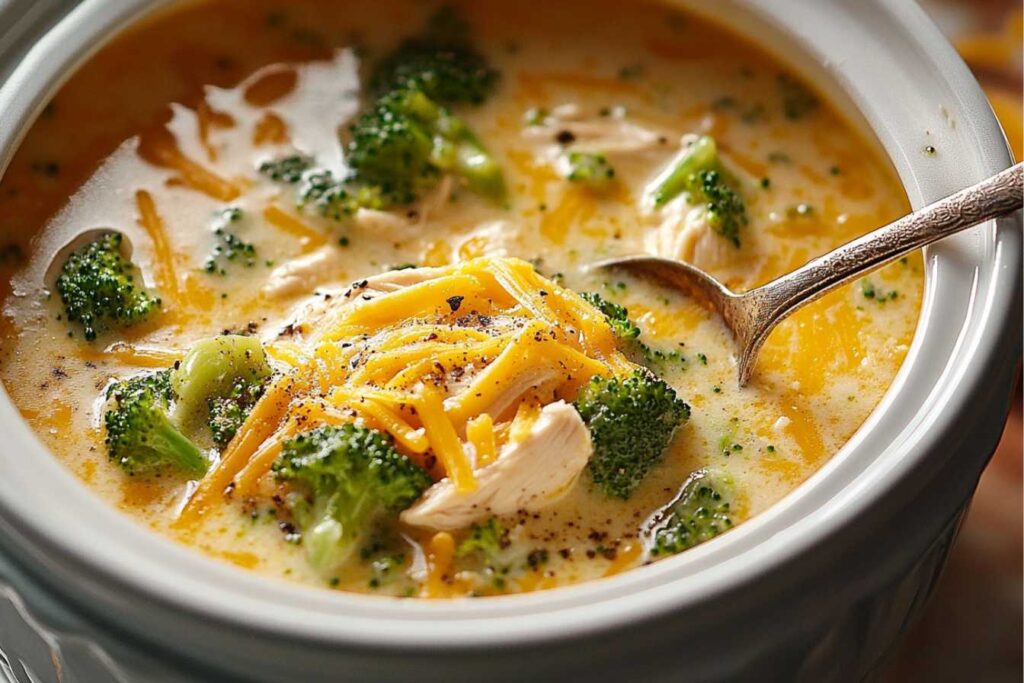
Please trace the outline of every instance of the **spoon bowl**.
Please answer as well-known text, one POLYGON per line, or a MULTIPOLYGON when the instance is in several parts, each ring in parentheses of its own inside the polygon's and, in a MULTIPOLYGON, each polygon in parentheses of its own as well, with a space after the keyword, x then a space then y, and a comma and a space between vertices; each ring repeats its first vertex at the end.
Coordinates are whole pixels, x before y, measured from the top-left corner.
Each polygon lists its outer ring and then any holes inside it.
POLYGON ((744 386, 751 376, 758 352, 774 327, 795 311, 834 289, 927 245, 994 218, 1011 214, 1021 209, 1024 190, 1024 165, 1018 164, 975 185, 929 205, 859 238, 855 239, 787 274, 762 286, 744 293, 734 293, 711 275, 689 263, 648 255, 612 258, 595 263, 593 267, 622 270, 681 292, 715 311, 733 335, 738 351, 737 369, 739 386, 744 386))

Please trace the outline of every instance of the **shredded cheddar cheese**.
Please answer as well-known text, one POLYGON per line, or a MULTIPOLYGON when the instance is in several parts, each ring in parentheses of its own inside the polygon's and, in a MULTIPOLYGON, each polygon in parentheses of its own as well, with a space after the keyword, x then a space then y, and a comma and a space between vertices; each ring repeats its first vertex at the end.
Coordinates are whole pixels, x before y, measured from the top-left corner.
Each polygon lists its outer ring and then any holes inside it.
POLYGON ((266 345, 269 356, 288 369, 265 393, 228 447, 221 462, 202 483, 185 510, 186 516, 203 507, 214 492, 233 488, 248 495, 267 474, 287 438, 320 425, 356 421, 391 435, 399 450, 431 471, 432 476, 449 478, 461 494, 477 489, 475 470, 497 461, 505 445, 526 439, 545 404, 559 398, 570 400, 591 376, 627 375, 636 367, 617 350, 614 334, 604 317, 576 294, 540 276, 528 262, 507 258, 480 258, 448 267, 394 275, 390 281, 360 283, 337 305, 313 320, 299 322, 312 335, 266 345))
POLYGON ((483 467, 494 461, 497 456, 497 449, 493 418, 486 412, 467 422, 467 436, 475 451, 477 467, 483 467))

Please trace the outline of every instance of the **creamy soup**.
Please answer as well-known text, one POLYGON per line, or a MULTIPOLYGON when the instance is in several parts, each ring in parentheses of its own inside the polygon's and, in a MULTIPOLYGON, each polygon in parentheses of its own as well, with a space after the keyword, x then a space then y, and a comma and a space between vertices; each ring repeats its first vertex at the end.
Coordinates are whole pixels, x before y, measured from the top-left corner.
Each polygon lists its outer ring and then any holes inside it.
POLYGON ((341 590, 396 596, 446 597, 526 592, 608 576, 689 549, 764 511, 804 481, 851 437, 893 380, 913 336, 924 282, 919 257, 904 259, 801 310, 771 334, 748 386, 737 389, 735 345, 714 315, 676 292, 586 266, 607 256, 648 253, 696 263, 738 291, 755 287, 907 211, 904 193, 879 150, 787 68, 721 28, 651 3, 477 0, 445 8, 412 1, 212 0, 175 5, 118 38, 77 71, 42 113, 0 184, 3 302, 1 377, 9 395, 46 446, 100 496, 139 522, 196 549, 261 574, 341 590))

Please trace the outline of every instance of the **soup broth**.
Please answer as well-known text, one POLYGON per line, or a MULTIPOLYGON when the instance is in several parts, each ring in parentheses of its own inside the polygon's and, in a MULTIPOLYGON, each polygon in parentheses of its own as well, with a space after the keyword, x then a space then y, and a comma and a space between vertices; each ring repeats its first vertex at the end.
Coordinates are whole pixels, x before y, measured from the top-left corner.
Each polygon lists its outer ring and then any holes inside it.
MULTIPOLYGON (((756 287, 908 211, 907 199, 886 160, 836 111, 775 59, 717 26, 653 3, 477 0, 446 8, 412 1, 211 0, 184 3, 155 14, 105 47, 77 71, 43 111, 0 184, 0 223, 3 311, 0 380, 41 441, 103 499, 159 533, 254 572, 318 586, 390 596, 450 597, 535 591, 608 576, 675 553, 764 511, 804 481, 847 441, 878 402, 897 372, 914 334, 924 280, 920 258, 911 256, 810 305, 779 326, 765 346, 750 384, 737 389, 735 345, 717 318, 694 301, 649 283, 586 267, 605 257, 646 252, 691 261, 739 291, 756 287), (368 367, 384 352, 367 347, 342 361, 315 357, 309 341, 339 315, 347 322, 331 351, 362 344, 382 327, 358 328, 339 311, 373 303, 365 287, 381 299, 391 341, 396 360, 387 381, 424 360, 441 365, 429 344, 446 342, 408 330, 440 321, 494 351, 472 366, 442 367, 446 385, 414 384, 419 410, 363 395, 339 412, 293 420, 289 439, 323 425, 352 424, 395 435, 381 426, 396 415, 413 430, 389 446, 436 481, 454 486, 451 507, 401 517, 389 507, 337 563, 316 562, 310 515, 324 514, 315 496, 271 461, 285 446, 262 446, 249 455, 266 463, 245 485, 224 465, 239 440, 192 436, 210 467, 204 478, 168 468, 131 474, 109 453, 107 413, 123 379, 176 367, 200 341, 229 334, 261 340, 276 378, 307 361, 345 374, 368 367), (350 172, 351 126, 377 105, 373 75, 411 35, 479 52, 491 81, 481 102, 443 101, 457 149, 484 149, 505 189, 475 178, 479 157, 451 159, 435 132, 433 155, 410 201, 374 195, 355 208, 308 189, 317 171, 354 197, 368 188, 340 182, 350 172), (491 501, 539 485, 537 497, 455 513, 466 490, 489 486, 485 468, 530 445, 531 428, 580 420, 572 406, 592 368, 649 367, 689 408, 665 450, 629 487, 610 494, 591 458, 601 452, 595 422, 587 422, 595 444, 547 451, 501 474, 491 501), (583 310, 573 292, 590 292, 625 309, 641 335, 611 352, 603 319, 562 327, 575 366, 551 392, 540 380, 495 409, 485 422, 457 421, 454 387, 497 357, 514 336, 544 316, 523 301, 583 310), (69 253, 111 230, 124 236, 123 253, 137 265, 136 285, 159 297, 158 312, 131 326, 107 325, 92 341, 68 315, 55 282, 69 253), (504 268, 535 288, 499 305, 491 291, 457 293, 434 319, 404 311, 394 292, 447 278, 498 278, 504 268), (712 143, 720 162, 680 196, 660 203, 652 189, 687 152, 712 143), (658 545, 657 530, 698 507, 714 518, 711 526, 658 545), (451 455, 427 422, 428 392, 437 391, 461 453, 451 455), (537 411, 562 399, 562 417, 537 411), (731 195, 700 194, 715 181, 731 195), (295 158, 294 183, 280 160, 295 158)), ((539 432, 538 448, 560 443, 555 432, 539 432)), ((261 428, 257 414, 235 436, 261 428)))

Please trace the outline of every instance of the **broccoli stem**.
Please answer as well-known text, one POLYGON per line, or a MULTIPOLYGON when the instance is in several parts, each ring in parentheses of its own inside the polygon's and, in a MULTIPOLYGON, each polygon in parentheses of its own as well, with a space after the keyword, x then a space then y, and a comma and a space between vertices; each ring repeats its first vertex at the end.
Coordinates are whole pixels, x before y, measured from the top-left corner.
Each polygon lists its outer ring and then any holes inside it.
POLYGON ((691 177, 699 170, 713 168, 717 163, 717 149, 714 140, 708 136, 701 136, 677 158, 675 162, 658 180, 650 196, 655 208, 660 208, 685 191, 689 190, 692 182, 691 177))
POLYGON ((189 439, 182 434, 170 421, 165 419, 161 424, 156 425, 149 437, 151 447, 164 454, 182 469, 191 475, 198 476, 205 474, 209 466, 209 462, 198 447, 189 439))
POLYGON ((506 193, 506 188, 502 171, 499 165, 491 154, 483 148, 471 133, 460 142, 456 159, 456 170, 467 182, 471 190, 483 196, 496 201, 503 199, 506 193))
POLYGON ((206 420, 210 398, 229 396, 236 381, 241 378, 257 383, 265 381, 272 373, 261 344, 258 338, 238 335, 224 335, 196 342, 182 361, 171 373, 171 386, 177 398, 175 410, 179 420, 186 424, 206 420))
POLYGON ((319 572, 326 572, 344 563, 354 551, 356 545, 349 543, 342 543, 347 531, 352 535, 335 516, 335 508, 339 496, 336 494, 329 497, 328 501, 318 504, 312 520, 303 534, 303 542, 309 563, 319 572))
POLYGON ((462 119, 454 115, 419 91, 412 91, 407 99, 411 110, 433 136, 430 160, 440 170, 453 172, 465 179, 471 190, 491 199, 500 200, 505 194, 504 178, 500 166, 462 119))

